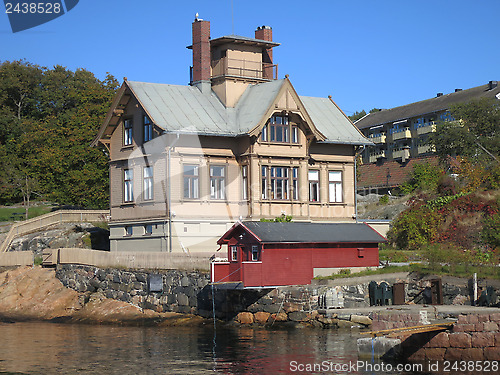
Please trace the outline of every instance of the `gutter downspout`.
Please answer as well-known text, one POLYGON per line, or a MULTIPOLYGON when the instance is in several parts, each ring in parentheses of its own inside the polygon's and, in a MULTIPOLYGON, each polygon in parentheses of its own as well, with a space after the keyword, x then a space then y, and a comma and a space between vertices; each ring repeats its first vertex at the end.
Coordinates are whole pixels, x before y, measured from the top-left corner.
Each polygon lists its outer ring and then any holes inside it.
POLYGON ((171 151, 175 145, 179 140, 180 135, 176 132, 176 139, 170 144, 168 149, 167 164, 168 171, 167 188, 168 211, 169 233, 168 252, 172 253, 172 221, 171 198, 171 151))
POLYGON ((355 218, 357 224, 358 222, 358 212, 357 193, 357 157, 364 151, 366 146, 362 144, 362 148, 355 153, 354 168, 354 190, 355 196, 355 218))

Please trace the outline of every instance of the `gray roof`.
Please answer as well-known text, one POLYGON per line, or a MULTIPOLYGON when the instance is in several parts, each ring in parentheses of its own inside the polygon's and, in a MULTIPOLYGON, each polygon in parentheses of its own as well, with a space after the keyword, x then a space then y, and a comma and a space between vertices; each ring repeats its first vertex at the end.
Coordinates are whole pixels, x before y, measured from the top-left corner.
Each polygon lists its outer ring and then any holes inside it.
POLYGON ((302 223, 296 222, 288 223, 266 222, 242 222, 241 224, 256 236, 264 243, 330 243, 334 242, 347 243, 377 243, 386 241, 387 240, 366 224, 362 223, 302 223))
POLYGON ((500 93, 500 86, 489 90, 488 84, 465 90, 460 91, 421 101, 394 108, 368 114, 354 123, 360 129, 384 124, 442 111, 448 109, 451 105, 463 102, 466 102, 484 97, 488 97, 493 98, 500 93))
MULTIPOLYGON (((249 85, 234 108, 226 108, 213 92, 203 93, 195 86, 186 86, 129 81, 125 81, 155 124, 168 132, 195 133, 203 135, 226 136, 237 136, 247 134, 258 125, 276 97, 286 80, 275 80, 253 85, 249 85)), ((333 102, 325 98, 299 97, 302 102, 314 125, 326 138, 325 142, 359 145, 370 143, 352 124, 333 102)))

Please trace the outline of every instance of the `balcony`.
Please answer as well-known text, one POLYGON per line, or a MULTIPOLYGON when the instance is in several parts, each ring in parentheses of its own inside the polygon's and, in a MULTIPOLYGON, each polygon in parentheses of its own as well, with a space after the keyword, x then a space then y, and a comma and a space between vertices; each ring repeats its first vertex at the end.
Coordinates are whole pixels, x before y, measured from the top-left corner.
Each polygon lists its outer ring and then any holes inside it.
POLYGON ((370 153, 369 158, 369 162, 372 163, 376 162, 378 159, 383 158, 384 158, 386 154, 385 155, 385 150, 378 150, 380 151, 370 153))
POLYGON ((432 153, 435 152, 435 146, 431 145, 421 145, 417 147, 418 154, 432 153))
POLYGON ((393 129, 392 132, 392 140, 395 141, 401 139, 407 139, 411 138, 411 132, 409 128, 407 127, 399 129, 393 129))
POLYGON ((395 159, 401 158, 401 159, 405 160, 409 158, 410 156, 410 148, 408 147, 404 147, 400 148, 397 148, 392 151, 392 158, 395 159))
POLYGON ((386 137, 385 133, 380 133, 378 134, 371 134, 369 137, 369 138, 373 143, 377 144, 386 143, 386 137))
POLYGON ((226 57, 212 62, 212 78, 223 76, 230 76, 247 78, 259 80, 274 80, 278 78, 277 64, 263 63, 259 61, 255 61, 236 59, 226 57))
POLYGON ((419 136, 425 134, 433 132, 437 131, 436 130, 436 124, 435 122, 431 122, 429 123, 425 123, 418 127, 417 128, 417 133, 419 136))

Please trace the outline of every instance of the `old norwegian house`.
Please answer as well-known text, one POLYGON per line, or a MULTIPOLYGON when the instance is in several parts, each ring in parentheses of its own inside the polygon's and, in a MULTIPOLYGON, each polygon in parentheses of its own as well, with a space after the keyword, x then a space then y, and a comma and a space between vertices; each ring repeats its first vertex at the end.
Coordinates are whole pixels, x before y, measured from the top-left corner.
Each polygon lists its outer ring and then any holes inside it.
POLYGON ((279 44, 272 41, 271 27, 258 27, 253 38, 232 35, 210 39, 210 22, 197 19, 192 24, 192 43, 193 63, 190 85, 186 86, 140 82, 125 80, 118 92, 93 145, 102 144, 110 155, 110 229, 111 251, 135 251, 214 252, 216 240, 238 220, 256 220, 275 217, 285 213, 293 216, 296 221, 353 222, 355 211, 354 187, 355 171, 355 155, 359 147, 370 143, 330 98, 301 97, 297 94, 288 77, 279 80, 272 52, 279 44))
POLYGON ((218 245, 227 245, 227 260, 211 262, 211 279, 212 283, 236 284, 235 287, 266 287, 310 284, 313 277, 332 274, 342 268, 375 267, 379 265, 378 244, 386 240, 366 224, 346 223, 287 223, 265 222, 238 222, 218 240, 218 245))

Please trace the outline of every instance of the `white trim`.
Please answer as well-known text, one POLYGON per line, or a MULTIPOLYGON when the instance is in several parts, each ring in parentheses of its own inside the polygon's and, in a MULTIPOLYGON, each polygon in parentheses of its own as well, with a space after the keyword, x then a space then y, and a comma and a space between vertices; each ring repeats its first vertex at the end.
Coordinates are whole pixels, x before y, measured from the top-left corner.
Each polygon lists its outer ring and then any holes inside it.
POLYGON ((242 264, 255 264, 262 263, 262 261, 242 261, 242 264))

